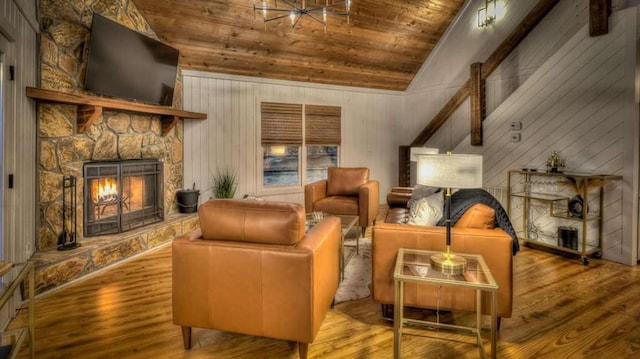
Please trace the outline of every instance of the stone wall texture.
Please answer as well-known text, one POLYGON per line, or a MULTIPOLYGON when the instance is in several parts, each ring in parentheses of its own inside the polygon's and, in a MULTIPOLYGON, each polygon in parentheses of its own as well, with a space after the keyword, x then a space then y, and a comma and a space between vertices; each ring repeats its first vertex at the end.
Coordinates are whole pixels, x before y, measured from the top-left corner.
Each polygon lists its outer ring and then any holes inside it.
MULTIPOLYGON (((83 239, 82 224, 83 163, 88 161, 160 158, 164 162, 165 214, 177 213, 177 207, 174 202, 175 191, 183 187, 183 125, 182 121, 165 136, 161 136, 161 125, 159 116, 117 111, 105 111, 102 119, 94 124, 84 133, 79 134, 76 130, 76 106, 39 102, 38 107, 39 154, 38 163, 39 189, 39 233, 37 246, 39 250, 56 247, 58 237, 63 230, 62 215, 62 176, 74 175, 77 179, 77 207, 78 239, 83 239)), ((40 0, 41 23, 40 48, 41 87, 71 93, 82 93, 90 38, 90 30, 93 13, 97 13, 153 38, 158 38, 130 0, 40 0)), ((172 107, 182 108, 182 88, 179 70, 172 107)))

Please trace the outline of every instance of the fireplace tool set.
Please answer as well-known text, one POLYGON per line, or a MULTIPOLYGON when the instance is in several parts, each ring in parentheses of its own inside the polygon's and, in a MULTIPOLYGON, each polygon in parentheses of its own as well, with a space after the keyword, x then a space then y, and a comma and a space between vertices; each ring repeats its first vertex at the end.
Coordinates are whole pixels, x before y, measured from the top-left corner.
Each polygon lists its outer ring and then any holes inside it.
POLYGON ((62 216, 62 233, 58 236, 57 247, 58 250, 71 250, 81 245, 77 241, 77 215, 76 217, 77 204, 76 178, 72 176, 63 176, 63 193, 62 216))

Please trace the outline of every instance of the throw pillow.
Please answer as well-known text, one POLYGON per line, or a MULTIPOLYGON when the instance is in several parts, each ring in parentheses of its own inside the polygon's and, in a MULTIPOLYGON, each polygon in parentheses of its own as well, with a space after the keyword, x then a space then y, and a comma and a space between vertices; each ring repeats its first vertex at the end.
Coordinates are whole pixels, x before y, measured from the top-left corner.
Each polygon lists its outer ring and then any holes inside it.
POLYGON ((481 203, 477 203, 469 208, 458 220, 454 226, 455 227, 473 228, 482 229, 491 229, 495 228, 495 210, 491 207, 481 203))
POLYGON ((409 206, 410 212, 408 223, 416 225, 431 226, 436 225, 443 213, 443 207, 444 199, 441 192, 437 192, 426 197, 416 200, 410 208, 409 206))
POLYGON ((414 186, 412 191, 411 198, 407 202, 407 207, 410 208, 416 205, 416 202, 421 199, 432 195, 435 193, 440 192, 440 188, 436 187, 427 186, 421 185, 414 186))

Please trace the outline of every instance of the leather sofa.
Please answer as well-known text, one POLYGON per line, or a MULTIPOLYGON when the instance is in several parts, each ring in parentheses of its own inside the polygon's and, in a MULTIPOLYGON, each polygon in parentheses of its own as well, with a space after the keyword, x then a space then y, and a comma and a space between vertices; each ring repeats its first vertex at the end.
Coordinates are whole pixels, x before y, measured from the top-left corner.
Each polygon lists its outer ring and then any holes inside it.
MULTIPOLYGON (((394 188, 387 198, 389 208, 384 223, 379 223, 373 228, 372 243, 372 285, 373 299, 383 305, 383 315, 388 318, 392 312, 391 308, 394 303, 394 289, 393 272, 397 254, 399 248, 445 251, 446 226, 422 226, 406 224, 409 217, 407 202, 411 197, 411 188, 394 188)), ((500 228, 494 228, 495 209, 479 203, 470 207, 451 229, 451 252, 481 254, 485 260, 499 286, 498 295, 498 318, 508 318, 512 316, 513 286, 512 237, 500 228)), ((405 283, 405 306, 452 311, 475 311, 475 292, 469 289, 445 287, 441 288, 423 284, 405 283)), ((490 315, 490 293, 483 293, 482 302, 482 314, 490 315)))
POLYGON ((314 211, 340 215, 357 215, 363 236, 366 231, 367 227, 375 223, 379 208, 379 182, 369 179, 370 172, 368 168, 360 167, 328 167, 328 178, 305 185, 305 211, 309 213, 314 211))
POLYGON ((191 327, 206 328, 249 335, 260 336, 297 342, 300 358, 307 358, 308 345, 313 341, 333 301, 339 282, 339 257, 341 241, 340 219, 329 216, 305 233, 305 213, 302 206, 294 203, 224 199, 212 199, 202 204, 198 210, 200 228, 176 238, 172 241, 172 295, 173 323, 181 326, 185 350, 191 348, 191 327))

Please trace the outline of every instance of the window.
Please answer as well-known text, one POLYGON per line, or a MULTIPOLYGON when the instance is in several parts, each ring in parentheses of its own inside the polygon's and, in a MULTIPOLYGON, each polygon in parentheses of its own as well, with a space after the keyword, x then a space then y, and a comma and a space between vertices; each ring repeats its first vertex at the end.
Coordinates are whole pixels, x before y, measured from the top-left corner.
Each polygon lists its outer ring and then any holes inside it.
POLYGON ((263 187, 294 186, 327 178, 327 167, 338 165, 338 152, 341 141, 341 107, 276 103, 262 102, 261 107, 261 126, 263 157, 263 187))

